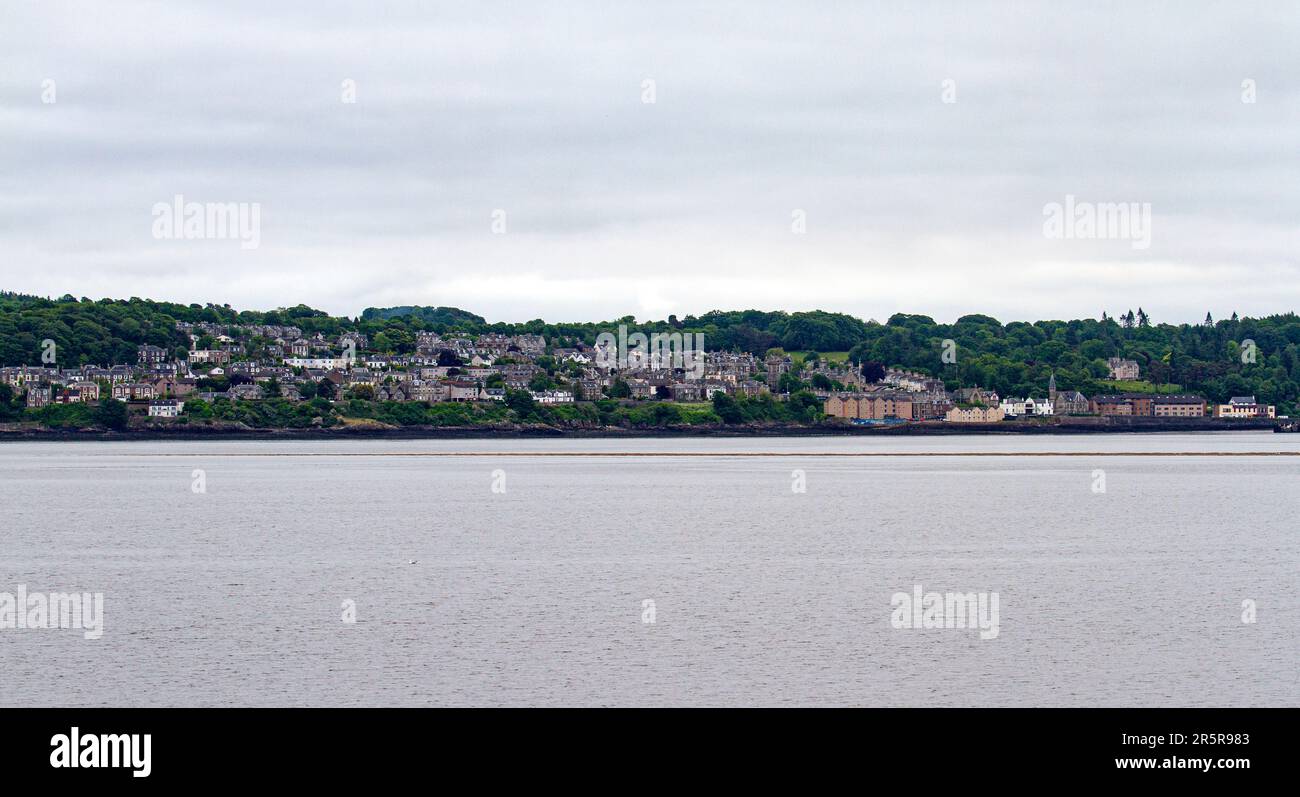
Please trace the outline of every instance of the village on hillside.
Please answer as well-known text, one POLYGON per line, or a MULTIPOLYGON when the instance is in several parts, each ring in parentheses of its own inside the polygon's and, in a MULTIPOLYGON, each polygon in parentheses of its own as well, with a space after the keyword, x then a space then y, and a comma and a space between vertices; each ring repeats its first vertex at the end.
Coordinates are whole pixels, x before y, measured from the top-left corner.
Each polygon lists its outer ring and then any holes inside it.
MULTIPOLYGON (((975 385, 953 389, 937 376, 894 368, 865 368, 848 360, 773 350, 765 358, 742 352, 703 351, 692 369, 654 357, 612 357, 598 345, 553 346, 541 335, 419 333, 414 353, 398 355, 377 353, 363 333, 345 332, 330 340, 318 333, 308 338, 295 326, 175 322, 191 343, 187 350, 140 345, 136 362, 61 368, 51 364, 0 368, 0 377, 31 410, 58 404, 93 404, 109 398, 126 403, 134 414, 156 419, 184 419, 187 404, 229 402, 344 400, 383 402, 504 402, 511 391, 522 392, 539 405, 566 405, 603 399, 687 404, 715 401, 719 394, 737 399, 811 397, 821 402, 826 421, 862 425, 931 422, 988 424, 1020 419, 1083 417, 1260 419, 1275 417, 1275 407, 1255 402, 1254 396, 1237 396, 1222 404, 1210 404, 1201 396, 1180 393, 1124 392, 1086 396, 1076 390, 1058 388, 1054 374, 1040 396, 1003 396, 975 385)), ((1113 381, 1132 384, 1142 379, 1137 361, 1113 357, 1107 363, 1113 381)))
MULTIPOLYGON (((827 415, 865 422, 895 422, 939 420, 955 423, 990 423, 1023 418, 1075 417, 1084 416, 1139 418, 1276 418, 1275 406, 1257 403, 1254 396, 1237 396, 1222 404, 1210 404, 1202 396, 1180 393, 1128 392, 1087 396, 1076 390, 1058 389, 1054 375, 1050 377, 1046 392, 1038 397, 1002 397, 995 391, 982 389, 977 386, 948 391, 942 380, 912 371, 886 369, 883 380, 849 393, 837 393, 826 398, 825 409, 827 415)), ((1139 364, 1132 360, 1109 358, 1108 365, 1112 381, 1139 382, 1139 364)))

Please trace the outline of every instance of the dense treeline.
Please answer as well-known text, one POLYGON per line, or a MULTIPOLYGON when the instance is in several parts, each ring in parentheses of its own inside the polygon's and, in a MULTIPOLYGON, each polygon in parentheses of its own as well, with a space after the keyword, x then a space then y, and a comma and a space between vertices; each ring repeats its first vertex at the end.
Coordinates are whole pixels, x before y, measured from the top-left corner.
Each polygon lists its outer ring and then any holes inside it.
POLYGON ((176 329, 176 321, 224 324, 269 324, 298 326, 310 335, 318 331, 330 335, 355 327, 348 319, 331 318, 327 313, 303 306, 266 312, 236 311, 228 306, 168 303, 134 298, 127 300, 78 300, 69 295, 54 300, 0 292, 0 366, 41 364, 46 340, 55 342, 56 363, 64 368, 87 364, 107 365, 136 362, 138 345, 145 344, 160 346, 183 356, 190 343, 186 335, 176 329))
POLYGON ((134 299, 126 302, 106 300, 99 302, 77 301, 68 296, 57 301, 0 293, 0 366, 42 364, 42 354, 48 350, 43 341, 50 340, 56 345, 52 353, 59 365, 135 363, 137 346, 146 343, 170 349, 184 348, 189 341, 175 329, 175 308, 182 307, 134 299))
POLYGON ((457 308, 443 307, 401 306, 388 308, 366 308, 359 319, 364 322, 374 322, 403 317, 413 317, 433 325, 473 327, 483 328, 487 326, 486 320, 482 317, 457 308))
POLYGON ((39 364, 43 340, 55 341, 60 365, 134 363, 137 346, 145 342, 181 352, 189 341, 175 329, 175 321, 298 326, 308 336, 320 332, 329 338, 353 329, 368 334, 373 349, 399 354, 413 352, 418 331, 519 334, 540 334, 556 345, 595 341, 596 335, 626 323, 630 332, 676 330, 702 333, 709 350, 747 351, 760 356, 775 346, 791 351, 849 351, 852 361, 910 368, 941 376, 951 387, 980 385, 1006 395, 1042 395, 1053 372, 1061 389, 1077 389, 1088 395, 1120 389, 1106 381, 1105 358, 1117 355, 1138 361, 1145 381, 1200 393, 1215 402, 1246 393, 1291 412, 1300 393, 1300 318, 1293 314, 1178 325, 1156 324, 1141 310, 1115 318, 1002 323, 985 315, 969 315, 943 325, 924 315, 896 314, 883 324, 837 313, 811 312, 720 311, 638 324, 632 316, 600 323, 548 323, 540 319, 518 324, 488 323, 481 317, 453 307, 368 308, 359 319, 338 318, 303 305, 269 311, 239 311, 224 305, 177 304, 132 298, 128 300, 48 299, 5 293, 0 294, 0 365, 39 364), (956 362, 945 363, 942 358, 945 339, 954 341, 956 362), (1248 341, 1254 341, 1254 358, 1241 356, 1248 341))
POLYGON ((844 351, 863 339, 870 325, 850 316, 817 311, 800 313, 746 311, 709 313, 699 317, 670 318, 666 321, 637 323, 632 316, 598 323, 548 323, 539 319, 520 324, 488 323, 480 316, 455 308, 368 308, 358 320, 334 317, 304 305, 269 311, 238 311, 227 305, 180 304, 147 300, 77 299, 69 295, 55 300, 0 292, 0 365, 39 364, 43 340, 55 341, 59 365, 134 363, 137 345, 146 343, 170 349, 185 349, 189 340, 175 328, 175 322, 298 326, 308 337, 319 332, 329 338, 348 330, 368 333, 374 348, 395 353, 413 352, 418 331, 518 334, 540 334, 559 343, 594 343, 597 335, 625 324, 630 332, 676 330, 702 333, 709 349, 748 351, 760 355, 773 346, 794 350, 844 351))
MULTIPOLYGON (((538 404, 527 391, 508 390, 505 402, 463 403, 394 402, 353 399, 332 402, 320 397, 294 403, 278 397, 255 401, 189 399, 183 416, 168 425, 201 428, 218 424, 242 424, 248 428, 269 429, 331 428, 365 419, 394 427, 493 427, 514 425, 543 425, 559 428, 664 428, 716 424, 812 424, 824 421, 821 400, 809 392, 796 393, 789 401, 780 401, 767 394, 754 399, 735 399, 719 392, 711 402, 684 404, 665 402, 636 402, 602 399, 593 402, 550 406, 538 404)), ((51 429, 103 428, 121 430, 128 427, 127 405, 111 399, 97 405, 79 404, 53 405, 25 411, 8 386, 0 382, 0 421, 32 419, 51 429)))
POLYGON ((563 343, 585 342, 592 345, 599 333, 616 331, 619 325, 625 325, 629 332, 662 332, 668 329, 702 334, 709 349, 749 352, 760 356, 773 347, 799 350, 844 351, 863 339, 869 325, 848 315, 818 311, 793 313, 756 311, 714 311, 698 317, 670 315, 666 321, 638 323, 633 316, 603 322, 575 323, 549 323, 539 319, 520 324, 488 323, 480 317, 456 308, 440 307, 400 307, 386 309, 366 308, 357 326, 363 331, 384 334, 385 338, 398 352, 415 344, 410 331, 425 329, 442 333, 460 331, 475 333, 538 334, 563 343))
POLYGON ((927 316, 898 314, 882 325, 868 325, 867 336, 850 350, 850 358, 922 370, 940 376, 952 387, 977 385, 1013 396, 1042 395, 1053 372, 1061 389, 1076 389, 1088 395, 1124 388, 1108 382, 1105 360, 1113 355, 1138 361, 1144 381, 1202 395, 1218 403, 1232 396, 1253 394, 1262 401, 1293 410, 1300 388, 1300 318, 1291 313, 1259 319, 1242 318, 1192 325, 1150 324, 1145 315, 1066 321, 1013 322, 1004 325, 985 315, 966 315, 953 324, 939 324, 927 316), (943 362, 944 340, 954 341, 955 363, 943 362))

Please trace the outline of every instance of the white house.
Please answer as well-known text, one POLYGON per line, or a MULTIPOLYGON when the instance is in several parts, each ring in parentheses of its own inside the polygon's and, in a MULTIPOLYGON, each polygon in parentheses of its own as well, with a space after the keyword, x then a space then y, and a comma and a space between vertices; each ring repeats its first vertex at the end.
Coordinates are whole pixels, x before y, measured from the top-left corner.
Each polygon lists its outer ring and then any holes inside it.
POLYGON ((148 410, 148 417, 163 417, 174 418, 179 416, 183 411, 184 401, 173 399, 164 399, 151 401, 148 410))
POLYGON ((530 392, 535 401, 540 404, 549 404, 574 403, 574 394, 568 391, 548 390, 549 391, 530 392))
POLYGON ((1275 405, 1266 405, 1257 403, 1254 395, 1250 396, 1232 396, 1228 404, 1221 404, 1214 408, 1214 414, 1223 418, 1256 418, 1261 417, 1276 418, 1275 405))
POLYGON ((1053 403, 1048 398, 1036 399, 1031 397, 1026 399, 1016 398, 1005 398, 1001 400, 999 407, 1007 417, 1036 416, 1054 415, 1053 403))
POLYGON ((292 357, 284 361, 287 366, 299 368, 331 370, 336 369, 346 369, 349 365, 349 358, 320 357, 316 358, 306 357, 292 357))

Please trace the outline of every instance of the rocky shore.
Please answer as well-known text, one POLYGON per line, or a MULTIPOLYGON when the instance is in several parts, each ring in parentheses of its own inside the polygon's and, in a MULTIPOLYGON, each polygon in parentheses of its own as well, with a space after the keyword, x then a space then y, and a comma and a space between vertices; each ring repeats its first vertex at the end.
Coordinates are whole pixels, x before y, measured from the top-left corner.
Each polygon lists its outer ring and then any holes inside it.
POLYGON ((1078 435, 1083 434, 1215 432, 1274 429, 1279 423, 1270 419, 1238 420, 1211 418, 1165 418, 1081 417, 1051 419, 1047 421, 1007 421, 986 424, 972 423, 921 422, 886 425, 855 425, 838 421, 812 425, 780 424, 699 425, 654 427, 558 427, 542 425, 506 424, 474 427, 394 426, 367 424, 328 427, 259 429, 240 424, 197 425, 150 422, 121 431, 92 428, 82 429, 49 429, 29 424, 0 424, 0 441, 31 440, 169 440, 246 439, 268 440, 385 439, 651 438, 857 436, 978 435, 1078 435))

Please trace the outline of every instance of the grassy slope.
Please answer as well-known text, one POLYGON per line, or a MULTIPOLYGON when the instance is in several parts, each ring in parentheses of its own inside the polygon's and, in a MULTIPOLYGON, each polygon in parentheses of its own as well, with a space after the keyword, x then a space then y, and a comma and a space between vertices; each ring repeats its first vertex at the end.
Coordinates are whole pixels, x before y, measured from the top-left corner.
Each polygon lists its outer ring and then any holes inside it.
POLYGON ((1132 381, 1104 380, 1099 383, 1104 386, 1107 392, 1120 393, 1128 392, 1137 393, 1150 393, 1167 394, 1178 393, 1183 389, 1180 385, 1167 383, 1161 384, 1155 384, 1145 381, 1132 381))

